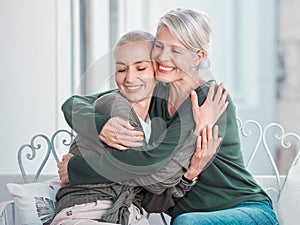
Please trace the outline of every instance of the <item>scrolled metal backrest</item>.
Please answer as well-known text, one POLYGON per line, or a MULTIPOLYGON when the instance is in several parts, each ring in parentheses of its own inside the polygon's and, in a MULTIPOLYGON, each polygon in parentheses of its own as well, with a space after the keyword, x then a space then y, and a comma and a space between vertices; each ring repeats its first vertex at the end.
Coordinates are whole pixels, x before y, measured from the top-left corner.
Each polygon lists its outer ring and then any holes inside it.
POLYGON ((277 186, 277 190, 270 188, 273 192, 275 192, 277 196, 277 201, 279 198, 284 184, 281 179, 278 167, 272 155, 270 145, 275 143, 270 142, 272 137, 279 141, 281 149, 287 150, 291 149, 292 143, 288 138, 293 138, 296 146, 297 144, 296 151, 297 153, 291 165, 292 166, 294 165, 300 156, 300 137, 296 133, 290 132, 285 132, 284 128, 278 123, 271 123, 262 128, 261 124, 254 120, 247 120, 244 122, 237 116, 238 125, 242 136, 247 138, 253 134, 252 130, 248 128, 251 124, 257 131, 257 137, 255 146, 252 151, 249 158, 245 163, 247 170, 253 162, 254 157, 256 156, 260 147, 262 147, 266 154, 268 158, 273 170, 276 177, 277 186))
POLYGON ((55 132, 50 138, 43 134, 37 134, 31 139, 30 144, 25 144, 20 147, 18 151, 18 162, 24 182, 25 183, 34 182, 34 183, 38 181, 40 175, 51 155, 53 156, 57 164, 60 160, 57 154, 57 149, 58 139, 57 141, 58 136, 63 134, 67 136, 61 140, 63 146, 67 147, 71 144, 74 138, 73 132, 64 129, 60 129, 55 132), (35 173, 32 181, 29 181, 28 175, 25 170, 24 165, 24 157, 27 161, 31 161, 36 159, 38 150, 42 155, 42 160, 35 173), (30 152, 23 156, 26 149, 29 149, 30 152), (43 151, 45 152, 40 152, 43 151))
POLYGON ((260 144, 262 140, 263 131, 262 127, 257 121, 253 120, 248 120, 243 123, 241 119, 238 116, 237 119, 238 125, 240 132, 240 134, 245 137, 249 137, 253 134, 252 130, 248 129, 245 128, 250 125, 254 125, 254 126, 257 130, 257 139, 255 143, 255 146, 252 151, 249 159, 245 162, 247 170, 248 169, 252 162, 259 148, 260 144))

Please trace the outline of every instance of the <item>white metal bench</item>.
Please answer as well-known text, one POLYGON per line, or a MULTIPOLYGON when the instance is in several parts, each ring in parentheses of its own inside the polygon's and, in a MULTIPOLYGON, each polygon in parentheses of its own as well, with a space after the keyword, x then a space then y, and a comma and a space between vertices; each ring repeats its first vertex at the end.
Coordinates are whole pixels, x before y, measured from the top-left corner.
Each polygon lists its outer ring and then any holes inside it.
MULTIPOLYGON (((238 121, 242 142, 242 146, 251 145, 253 150, 244 155, 246 163, 246 167, 252 171, 252 166, 257 159, 264 157, 269 168, 267 174, 255 174, 254 177, 257 181, 266 191, 272 199, 276 213, 280 216, 280 210, 289 210, 288 208, 282 207, 278 207, 278 203, 280 200, 280 195, 286 184, 286 177, 289 177, 290 169, 287 174, 280 175, 274 155, 275 150, 272 153, 271 149, 277 148, 281 150, 295 148, 297 153, 291 165, 291 169, 295 166, 299 157, 300 138, 297 134, 290 132, 285 132, 282 126, 277 123, 272 123, 262 127, 257 121, 249 120, 242 122, 238 117, 238 121)), ((72 132, 65 130, 58 130, 50 137, 43 134, 34 135, 29 144, 25 144, 21 146, 18 152, 18 161, 22 176, 25 184, 39 183, 39 178, 48 160, 52 157, 57 163, 60 159, 58 153, 61 155, 69 150, 68 148, 74 137, 72 132), (42 150, 44 155, 41 164, 32 180, 30 180, 24 167, 24 159, 29 160, 35 160, 38 152, 39 154, 42 150), (25 149, 30 152, 25 155, 25 149), (46 144, 43 148, 41 142, 46 144)), ((0 202, 0 225, 12 225, 20 223, 18 216, 17 208, 15 200, 0 202)), ((162 224, 166 225, 170 222, 170 217, 164 214, 150 214, 148 216, 151 224, 156 225, 162 224)), ((300 218, 300 212, 297 216, 300 218)), ((289 193, 292 195, 296 193, 289 193)))

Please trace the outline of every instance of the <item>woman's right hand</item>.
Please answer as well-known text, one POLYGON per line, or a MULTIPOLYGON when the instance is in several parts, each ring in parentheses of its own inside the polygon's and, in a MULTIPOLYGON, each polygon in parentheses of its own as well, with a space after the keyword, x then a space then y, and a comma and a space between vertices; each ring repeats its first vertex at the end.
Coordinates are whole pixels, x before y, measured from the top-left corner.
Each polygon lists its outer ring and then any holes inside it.
POLYGON ((109 146, 118 150, 124 150, 128 148, 132 148, 139 147, 143 145, 144 135, 142 131, 136 131, 134 127, 128 122, 130 121, 126 121, 118 117, 111 117, 105 125, 99 135, 99 139, 103 142, 107 144, 109 146))
POLYGON ((63 154, 62 161, 58 163, 57 162, 58 172, 61 182, 61 184, 64 185, 69 183, 68 170, 68 165, 69 161, 74 155, 70 153, 68 153, 64 155, 63 154))
POLYGON ((200 174, 207 166, 212 160, 216 154, 221 142, 222 138, 218 137, 218 127, 216 124, 213 129, 212 127, 213 126, 209 125, 203 129, 201 133, 201 137, 199 134, 196 145, 196 150, 190 162, 189 168, 188 169, 184 175, 184 177, 190 180, 192 180, 200 174))

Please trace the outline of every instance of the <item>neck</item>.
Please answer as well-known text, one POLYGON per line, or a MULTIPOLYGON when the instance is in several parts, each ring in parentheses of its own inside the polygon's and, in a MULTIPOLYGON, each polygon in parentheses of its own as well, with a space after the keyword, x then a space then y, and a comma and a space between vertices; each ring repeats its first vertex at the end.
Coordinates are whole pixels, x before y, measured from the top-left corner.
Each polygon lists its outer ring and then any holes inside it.
POLYGON ((149 105, 150 107, 151 98, 147 98, 147 99, 137 102, 131 102, 131 104, 134 109, 136 113, 142 120, 146 121, 146 120, 148 113, 149 105))
POLYGON ((202 80, 198 74, 197 74, 193 76, 185 76, 183 79, 170 83, 170 88, 169 92, 168 105, 169 115, 174 115, 174 114, 182 103, 192 94, 190 93, 206 81, 202 80))

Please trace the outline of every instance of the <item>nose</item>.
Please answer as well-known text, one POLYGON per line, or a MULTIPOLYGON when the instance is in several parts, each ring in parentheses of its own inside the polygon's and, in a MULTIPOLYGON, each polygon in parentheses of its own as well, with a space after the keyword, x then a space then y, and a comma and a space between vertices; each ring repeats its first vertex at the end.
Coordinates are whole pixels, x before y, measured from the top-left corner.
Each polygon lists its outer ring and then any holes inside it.
POLYGON ((168 50, 165 48, 164 49, 160 49, 162 50, 158 52, 157 59, 162 62, 164 61, 168 61, 170 59, 170 55, 168 50))
POLYGON ((135 73, 134 68, 130 67, 129 66, 129 70, 128 68, 126 75, 126 78, 125 78, 127 82, 132 82, 137 78, 137 74, 135 73))

